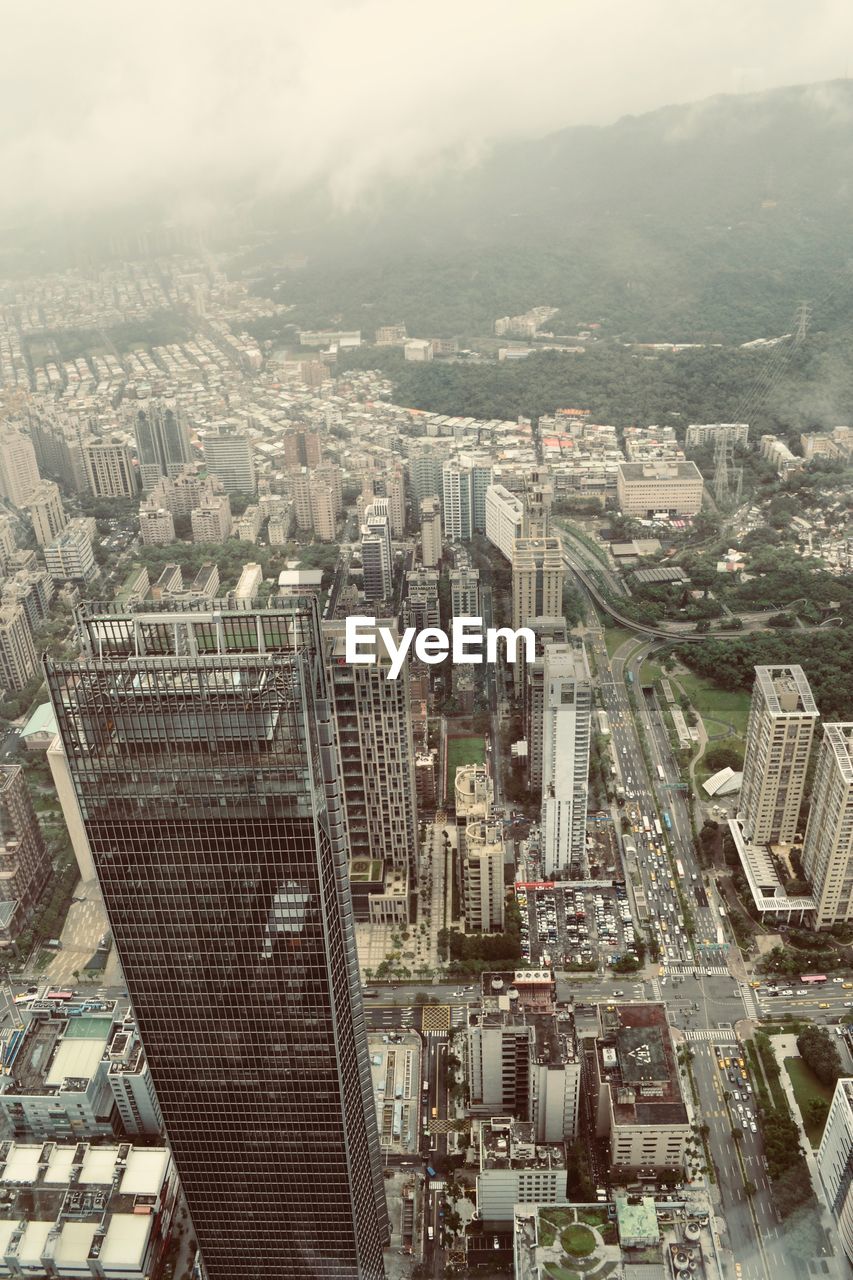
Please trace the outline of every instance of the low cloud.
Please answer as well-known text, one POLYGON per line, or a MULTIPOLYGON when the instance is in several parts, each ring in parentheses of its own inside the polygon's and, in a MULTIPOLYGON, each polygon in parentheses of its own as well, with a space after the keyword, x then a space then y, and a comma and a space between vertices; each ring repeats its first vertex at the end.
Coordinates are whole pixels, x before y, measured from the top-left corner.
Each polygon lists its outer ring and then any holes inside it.
POLYGON ((319 0, 296 6, 274 0, 153 2, 134 8, 93 0, 80 7, 39 0, 4 12, 6 66, 0 90, 0 210, 1 216, 88 214, 154 201, 173 212, 206 206, 219 190, 236 188, 244 199, 292 191, 322 181, 342 205, 351 204, 383 177, 417 178, 450 157, 464 164, 501 139, 540 135, 569 125, 603 123, 675 102, 693 102, 709 95, 823 80, 846 74, 846 52, 853 44, 853 13, 847 0, 774 0, 719 0, 714 6, 689 6, 678 0, 606 0, 595 6, 573 0, 542 0, 525 7, 486 0, 436 0, 424 7, 395 0, 319 0))

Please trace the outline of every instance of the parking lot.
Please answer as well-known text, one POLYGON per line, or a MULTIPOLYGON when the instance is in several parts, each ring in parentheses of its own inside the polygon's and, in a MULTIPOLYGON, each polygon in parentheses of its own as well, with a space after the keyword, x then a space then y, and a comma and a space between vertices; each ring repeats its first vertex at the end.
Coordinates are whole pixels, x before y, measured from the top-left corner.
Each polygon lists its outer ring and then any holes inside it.
POLYGON ((602 884, 600 888, 582 888, 557 884, 548 887, 517 884, 516 899, 522 916, 521 937, 523 959, 535 964, 552 965, 562 968, 592 969, 612 962, 624 955, 636 955, 636 939, 625 889, 602 884))

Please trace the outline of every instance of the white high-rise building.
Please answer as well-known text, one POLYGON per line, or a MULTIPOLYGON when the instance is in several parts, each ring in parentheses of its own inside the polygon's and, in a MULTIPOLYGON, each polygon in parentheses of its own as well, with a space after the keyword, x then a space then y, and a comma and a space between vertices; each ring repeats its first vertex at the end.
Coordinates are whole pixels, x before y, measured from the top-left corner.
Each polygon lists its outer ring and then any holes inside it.
POLYGON ((794 839, 803 792, 812 739, 819 713, 802 666, 757 666, 747 730, 739 816, 746 837, 755 845, 777 843, 790 844, 794 839))
POLYGON ((582 643, 549 645, 545 650, 543 685, 542 810, 544 876, 549 879, 561 874, 583 879, 586 873, 586 829, 592 686, 586 653, 582 643))
POLYGON ((257 490, 257 485, 252 445, 250 439, 242 432, 222 423, 215 434, 207 434, 202 442, 205 462, 210 472, 218 477, 226 494, 239 493, 254 495, 257 490))
POLYGON ((837 1081, 822 1138, 817 1154, 817 1165, 826 1200, 849 1262, 853 1263, 853 1079, 843 1078, 837 1081))
POLYGON ((441 506, 438 497, 430 497, 423 500, 420 507, 421 517, 421 532, 422 562, 424 567, 431 568, 437 567, 441 559, 442 549, 441 506))
POLYGON ((802 856, 803 867, 810 882, 816 903, 815 924, 817 928, 829 928, 853 919, 853 722, 824 724, 823 738, 818 749, 808 822, 802 856))
POLYGON ((485 493, 485 532, 487 540, 499 550, 508 561, 512 562, 515 543, 516 539, 523 537, 526 531, 524 503, 518 495, 512 493, 501 484, 491 484, 485 493))
POLYGON ((368 600, 388 600, 392 594, 392 551, 389 518, 387 512, 387 500, 378 498, 366 508, 361 540, 361 545, 364 585, 364 594, 368 600))
POLYGON ((471 470, 457 461, 446 461, 442 469, 443 495, 443 512, 445 535, 450 542, 470 541, 473 533, 473 503, 471 470))

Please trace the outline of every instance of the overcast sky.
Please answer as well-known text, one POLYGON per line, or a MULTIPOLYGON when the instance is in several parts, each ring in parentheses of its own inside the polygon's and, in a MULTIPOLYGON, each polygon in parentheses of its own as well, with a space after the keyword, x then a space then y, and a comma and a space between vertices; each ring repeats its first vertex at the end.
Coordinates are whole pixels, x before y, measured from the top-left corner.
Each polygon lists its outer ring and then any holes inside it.
POLYGON ((322 177, 342 202, 351 201, 376 175, 421 173, 449 151, 465 159, 503 137, 541 134, 576 123, 607 123, 623 115, 725 92, 739 92, 847 76, 853 41, 852 0, 428 0, 228 0, 147 0, 142 4, 29 0, 3 7, 4 66, 0 80, 0 213, 8 219, 39 208, 61 213, 104 210, 152 195, 188 212, 203 205, 219 182, 237 180, 245 192, 285 190, 322 177))

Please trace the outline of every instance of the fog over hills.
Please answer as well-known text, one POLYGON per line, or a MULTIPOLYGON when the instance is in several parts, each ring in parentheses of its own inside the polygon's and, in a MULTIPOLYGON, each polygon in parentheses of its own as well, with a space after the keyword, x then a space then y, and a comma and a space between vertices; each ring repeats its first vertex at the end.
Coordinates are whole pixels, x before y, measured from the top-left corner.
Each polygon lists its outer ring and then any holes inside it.
POLYGON ((343 212, 318 188, 282 206, 255 209, 255 225, 272 228, 271 240, 255 261, 271 268, 294 252, 308 254, 307 268, 279 275, 283 298, 298 301, 303 319, 322 323, 339 315, 348 324, 406 320, 411 332, 483 332, 495 317, 543 302, 560 307, 563 331, 593 320, 604 320, 605 330, 650 339, 742 341, 785 331, 800 298, 822 302, 814 322, 826 326, 849 309, 848 271, 853 248, 853 85, 845 80, 741 96, 729 95, 624 118, 609 126, 570 128, 536 140, 502 145, 473 167, 448 165, 421 181, 375 183, 353 208, 343 212))

